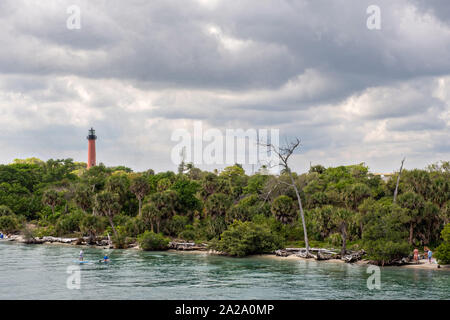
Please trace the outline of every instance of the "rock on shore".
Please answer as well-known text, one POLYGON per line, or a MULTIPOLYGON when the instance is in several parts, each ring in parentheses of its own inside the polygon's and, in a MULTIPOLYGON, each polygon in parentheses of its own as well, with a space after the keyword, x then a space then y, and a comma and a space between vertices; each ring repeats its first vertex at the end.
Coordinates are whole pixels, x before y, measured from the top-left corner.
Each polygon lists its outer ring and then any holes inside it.
POLYGON ((277 256, 286 257, 293 255, 297 256, 301 258, 313 258, 316 260, 323 260, 340 259, 348 263, 352 263, 361 260, 363 255, 365 254, 365 250, 355 251, 347 251, 345 255, 341 257, 340 253, 330 249, 316 248, 310 248, 308 255, 306 252, 306 248, 286 248, 284 249, 276 250, 275 253, 277 256))
POLYGON ((104 247, 110 247, 110 243, 107 239, 103 239, 97 240, 92 243, 90 243, 90 239, 88 237, 78 238, 68 238, 48 236, 40 237, 25 237, 22 235, 10 235, 4 240, 11 241, 15 241, 20 243, 31 244, 55 243, 77 245, 87 245, 91 244, 94 245, 104 247))
POLYGON ((207 249, 207 244, 197 244, 193 242, 179 242, 171 241, 173 242, 169 242, 169 249, 178 250, 185 250, 190 251, 195 250, 206 251, 207 249))

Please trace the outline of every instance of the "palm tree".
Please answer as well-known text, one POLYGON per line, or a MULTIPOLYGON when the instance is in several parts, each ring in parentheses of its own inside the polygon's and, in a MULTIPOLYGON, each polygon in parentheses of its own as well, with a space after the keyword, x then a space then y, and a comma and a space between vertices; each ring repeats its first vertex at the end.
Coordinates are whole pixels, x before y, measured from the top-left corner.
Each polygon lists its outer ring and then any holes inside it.
POLYGON ((272 214, 274 215, 277 220, 284 224, 291 224, 295 221, 297 217, 297 213, 295 209, 293 200, 289 196, 282 195, 275 199, 272 204, 271 209, 272 214))
POLYGON ((226 195, 222 193, 215 193, 210 196, 207 200, 205 204, 206 211, 213 220, 218 218, 219 217, 225 217, 227 211, 230 207, 232 203, 231 202, 230 198, 226 195))
POLYGON ((61 199, 60 196, 56 190, 52 189, 49 189, 45 191, 42 197, 42 203, 51 207, 52 213, 54 216, 55 212, 55 207, 61 203, 61 199))
POLYGON ((346 205, 348 205, 352 210, 356 210, 359 204, 365 199, 370 197, 371 195, 371 191, 369 187, 365 184, 363 183, 357 183, 350 186, 345 190, 344 194, 344 198, 346 205))
POLYGON ((87 215, 81 220, 80 225, 80 229, 83 233, 87 233, 89 237, 89 243, 93 243, 95 239, 98 230, 102 227, 102 223, 101 222, 100 217, 92 215, 87 215))
POLYGON ((87 213, 89 209, 93 207, 92 198, 92 192, 91 188, 84 184, 80 184, 76 186, 74 195, 74 199, 75 203, 80 209, 86 213, 87 213))
POLYGON ((147 203, 143 206, 142 211, 142 216, 143 220, 146 225, 150 224, 151 228, 151 231, 155 231, 154 225, 155 226, 156 224, 156 232, 159 233, 161 219, 162 219, 161 211, 159 210, 158 209, 154 203, 147 203))
POLYGON ((422 196, 412 191, 409 191, 400 195, 398 199, 400 206, 407 209, 407 214, 409 218, 409 224, 410 228, 409 233, 409 244, 412 245, 413 241, 414 229, 416 225, 421 219, 421 212, 424 205, 424 200, 422 196))
POLYGON ((156 226, 156 230, 158 234, 160 231, 160 226, 161 222, 171 218, 176 212, 175 210, 177 206, 178 197, 175 191, 167 190, 169 191, 159 192, 151 195, 148 203, 144 205, 143 210, 143 215, 144 221, 151 223, 152 231, 153 229, 153 222, 156 226))
POLYGON ((130 187, 130 191, 134 194, 138 200, 139 204, 138 215, 140 218, 142 215, 142 199, 147 195, 150 190, 150 187, 148 181, 144 177, 140 176, 138 176, 132 180, 130 187))
POLYGON ((342 243, 341 256, 345 255, 346 251, 347 233, 350 218, 352 217, 352 212, 349 210, 341 208, 340 208, 335 211, 334 211, 332 216, 332 220, 335 226, 337 227, 341 234, 342 239, 342 243))
POLYGON ((118 234, 113 222, 113 217, 119 213, 121 208, 119 200, 119 195, 116 194, 109 191, 103 191, 95 196, 95 207, 97 212, 101 215, 107 217, 114 233, 117 238, 118 234))

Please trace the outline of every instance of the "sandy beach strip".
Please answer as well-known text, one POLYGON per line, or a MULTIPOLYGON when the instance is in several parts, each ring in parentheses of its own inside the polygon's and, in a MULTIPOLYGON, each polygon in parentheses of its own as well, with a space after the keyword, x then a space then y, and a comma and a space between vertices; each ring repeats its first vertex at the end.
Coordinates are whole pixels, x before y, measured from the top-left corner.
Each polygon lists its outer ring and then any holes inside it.
MULTIPOLYGON (((290 255, 286 257, 277 256, 273 254, 266 254, 262 255, 253 255, 253 257, 258 257, 278 260, 291 261, 314 261, 319 263, 323 262, 330 263, 339 263, 341 264, 346 262, 340 259, 336 259, 322 260, 318 261, 312 258, 308 259, 296 256, 297 255, 290 255)), ((424 260, 420 260, 418 264, 408 264, 400 266, 391 266, 394 268, 422 269, 429 270, 435 270, 450 271, 450 265, 440 265, 440 268, 438 268, 438 265, 433 258, 431 265, 427 260, 423 259, 424 260)), ((368 265, 370 261, 366 260, 360 260, 352 264, 360 265, 368 265)))

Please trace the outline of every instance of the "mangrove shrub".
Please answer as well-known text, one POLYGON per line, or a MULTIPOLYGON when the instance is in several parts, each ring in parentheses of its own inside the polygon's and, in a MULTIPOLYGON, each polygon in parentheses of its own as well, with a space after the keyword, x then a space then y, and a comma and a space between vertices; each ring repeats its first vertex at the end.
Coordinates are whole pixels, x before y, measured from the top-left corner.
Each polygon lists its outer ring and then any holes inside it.
POLYGON ((270 230, 267 226, 255 224, 254 222, 248 222, 235 221, 227 230, 222 233, 221 238, 214 246, 217 250, 227 253, 228 255, 241 257, 252 254, 270 253, 277 249, 281 248, 283 246, 283 242, 280 236, 273 233, 270 230))
POLYGON ((138 237, 138 241, 141 248, 146 251, 163 250, 164 250, 168 249, 169 239, 165 237, 161 234, 159 233, 155 233, 151 231, 146 231, 138 237))

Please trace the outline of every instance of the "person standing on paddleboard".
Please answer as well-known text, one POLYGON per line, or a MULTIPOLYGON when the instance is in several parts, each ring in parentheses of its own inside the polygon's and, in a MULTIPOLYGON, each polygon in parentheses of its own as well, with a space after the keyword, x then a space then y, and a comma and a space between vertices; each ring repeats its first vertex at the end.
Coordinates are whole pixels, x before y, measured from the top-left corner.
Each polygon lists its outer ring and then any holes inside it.
POLYGON ((79 260, 82 261, 83 261, 84 256, 82 255, 84 255, 83 250, 80 250, 79 256, 79 260))

